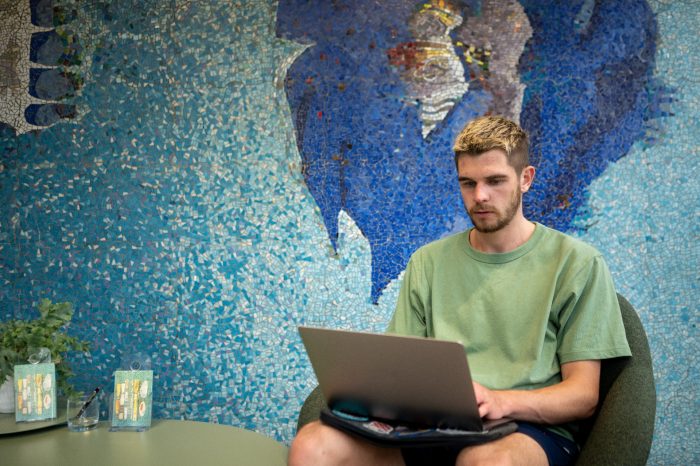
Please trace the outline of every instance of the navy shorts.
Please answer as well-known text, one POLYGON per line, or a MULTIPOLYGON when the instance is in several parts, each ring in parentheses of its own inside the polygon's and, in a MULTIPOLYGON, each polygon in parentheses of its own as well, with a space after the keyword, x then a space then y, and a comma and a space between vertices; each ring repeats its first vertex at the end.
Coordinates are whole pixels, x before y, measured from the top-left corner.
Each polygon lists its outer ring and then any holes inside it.
MULTIPOLYGON (((516 431, 533 438, 544 450, 550 466, 567 466, 573 464, 579 454, 579 448, 574 442, 541 426, 525 422, 518 422, 518 427, 516 431)), ((463 447, 438 447, 436 448, 408 448, 402 449, 402 455, 406 466, 454 466, 458 456, 463 447)))

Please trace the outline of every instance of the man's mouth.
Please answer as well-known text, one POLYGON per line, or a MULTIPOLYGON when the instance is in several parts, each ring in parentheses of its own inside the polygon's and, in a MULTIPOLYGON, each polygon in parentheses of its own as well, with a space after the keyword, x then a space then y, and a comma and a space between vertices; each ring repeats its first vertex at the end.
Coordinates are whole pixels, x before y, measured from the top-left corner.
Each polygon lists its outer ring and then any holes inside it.
POLYGON ((472 209, 472 214, 477 215, 484 215, 488 214, 493 213, 493 210, 488 208, 482 207, 476 207, 472 209))

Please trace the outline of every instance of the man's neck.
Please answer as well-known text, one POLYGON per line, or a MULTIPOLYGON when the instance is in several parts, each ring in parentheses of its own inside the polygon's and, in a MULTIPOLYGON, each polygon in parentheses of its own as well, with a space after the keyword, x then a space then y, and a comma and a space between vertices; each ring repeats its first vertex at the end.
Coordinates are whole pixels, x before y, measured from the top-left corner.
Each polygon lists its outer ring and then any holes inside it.
POLYGON ((500 230, 489 233, 484 233, 474 229, 470 230, 469 241, 472 247, 480 252, 489 253, 504 253, 512 251, 527 242, 532 235, 535 229, 535 224, 529 221, 522 216, 513 219, 510 224, 500 230))

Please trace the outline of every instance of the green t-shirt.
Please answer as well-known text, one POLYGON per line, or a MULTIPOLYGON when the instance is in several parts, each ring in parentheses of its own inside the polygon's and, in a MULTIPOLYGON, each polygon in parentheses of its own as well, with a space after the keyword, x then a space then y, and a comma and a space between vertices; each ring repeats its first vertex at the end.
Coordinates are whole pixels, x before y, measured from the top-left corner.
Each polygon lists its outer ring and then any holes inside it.
POLYGON ((527 242, 513 251, 497 254, 481 253, 470 246, 467 231, 431 243, 417 250, 411 258, 406 270, 396 309, 387 331, 391 333, 428 337, 459 342, 464 345, 473 379, 490 389, 532 389, 552 385, 561 381, 560 364, 579 360, 604 359, 630 355, 614 286, 608 269, 601 255, 592 246, 537 223, 534 232, 527 242))

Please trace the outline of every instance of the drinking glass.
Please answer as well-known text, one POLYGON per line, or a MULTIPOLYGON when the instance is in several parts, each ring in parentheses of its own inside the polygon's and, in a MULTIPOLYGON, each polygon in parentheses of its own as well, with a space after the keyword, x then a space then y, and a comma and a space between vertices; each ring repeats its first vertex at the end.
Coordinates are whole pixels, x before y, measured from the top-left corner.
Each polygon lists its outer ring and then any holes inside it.
POLYGON ((81 396, 68 397, 67 404, 67 424, 70 431, 77 432, 87 431, 97 426, 99 419, 99 400, 95 397, 91 398, 89 395, 81 396))

